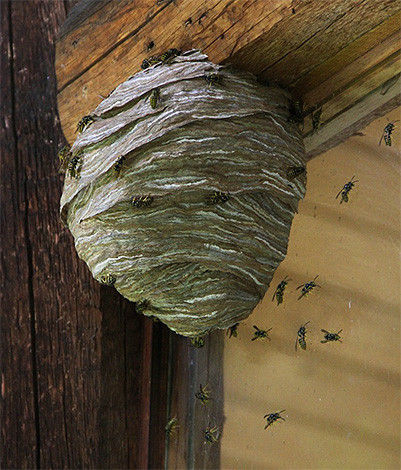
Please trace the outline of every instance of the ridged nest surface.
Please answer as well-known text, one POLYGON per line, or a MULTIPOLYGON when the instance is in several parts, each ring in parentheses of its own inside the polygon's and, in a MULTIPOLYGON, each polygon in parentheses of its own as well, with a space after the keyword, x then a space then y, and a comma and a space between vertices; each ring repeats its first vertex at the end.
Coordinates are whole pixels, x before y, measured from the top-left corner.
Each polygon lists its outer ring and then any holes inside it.
POLYGON ((213 64, 200 51, 190 51, 177 57, 170 63, 159 63, 139 72, 117 87, 93 112, 72 147, 61 202, 61 217, 73 234, 78 254, 87 264, 95 279, 114 286, 126 298, 137 303, 138 309, 147 315, 156 317, 179 334, 195 337, 217 328, 227 328, 247 317, 266 292, 275 270, 286 254, 291 223, 299 201, 305 194, 306 174, 290 180, 287 175, 288 167, 305 167, 305 152, 300 130, 289 121, 290 99, 288 93, 279 88, 260 85, 252 75, 229 67, 213 64))

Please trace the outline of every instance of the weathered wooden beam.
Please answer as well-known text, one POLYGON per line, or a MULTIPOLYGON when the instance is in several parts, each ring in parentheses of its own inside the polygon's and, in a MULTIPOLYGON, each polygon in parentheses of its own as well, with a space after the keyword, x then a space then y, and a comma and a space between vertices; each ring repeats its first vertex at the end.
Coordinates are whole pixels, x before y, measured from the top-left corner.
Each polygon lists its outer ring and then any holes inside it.
POLYGON ((399 81, 393 82, 391 87, 386 91, 386 86, 379 86, 360 102, 356 103, 344 113, 339 115, 328 123, 317 133, 311 134, 304 139, 306 151, 309 158, 316 156, 333 147, 341 143, 346 139, 350 137, 356 132, 364 128, 370 123, 377 118, 384 115, 390 111, 401 105, 401 95, 399 91, 399 81))
MULTIPOLYGON (((336 116, 347 111, 350 105, 359 101, 381 83, 400 72, 398 60, 401 4, 390 0, 363 0, 353 1, 335 0, 329 4, 323 1, 263 2, 231 0, 211 0, 206 4, 190 0, 160 1, 143 0, 115 2, 105 0, 89 12, 90 2, 85 0, 76 7, 78 11, 66 25, 57 46, 56 63, 58 78, 60 118, 68 141, 73 141, 76 123, 82 116, 89 113, 114 87, 139 70, 141 61, 147 56, 159 53, 171 47, 179 47, 183 49, 200 48, 215 62, 228 62, 254 73, 262 80, 272 81, 293 88, 294 94, 306 103, 306 113, 323 105, 325 125, 336 116)), ((305 136, 311 131, 306 123, 305 136)), ((347 133, 337 139, 340 143, 347 133)), ((311 156, 317 152, 309 148, 311 156)), ((309 139, 310 146, 316 141, 309 139)))

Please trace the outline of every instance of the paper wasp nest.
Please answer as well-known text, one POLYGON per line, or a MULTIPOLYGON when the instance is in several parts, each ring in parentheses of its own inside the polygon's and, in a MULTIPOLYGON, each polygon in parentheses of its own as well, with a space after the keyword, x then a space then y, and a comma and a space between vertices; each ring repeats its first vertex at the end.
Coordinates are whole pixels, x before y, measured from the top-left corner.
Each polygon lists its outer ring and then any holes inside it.
POLYGON ((290 99, 288 93, 276 87, 262 86, 248 73, 211 63, 200 51, 189 51, 167 63, 161 63, 139 72, 120 85, 96 108, 72 147, 61 203, 61 216, 73 234, 78 255, 87 263, 95 279, 114 286, 126 298, 137 303, 141 312, 158 318, 179 334, 195 337, 217 328, 227 328, 248 316, 266 292, 275 270, 286 254, 291 223, 299 201, 305 195, 305 174, 290 180, 287 175, 288 167, 305 167, 305 154, 301 134, 297 126, 289 122, 290 99))

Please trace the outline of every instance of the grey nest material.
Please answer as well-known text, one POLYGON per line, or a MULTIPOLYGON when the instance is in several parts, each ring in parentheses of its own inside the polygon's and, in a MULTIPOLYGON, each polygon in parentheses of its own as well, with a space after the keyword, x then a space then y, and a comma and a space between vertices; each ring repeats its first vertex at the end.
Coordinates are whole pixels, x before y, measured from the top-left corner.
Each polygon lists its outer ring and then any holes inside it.
POLYGON ((92 113, 93 122, 79 135, 71 149, 72 156, 79 156, 79 166, 72 176, 67 172, 61 203, 61 218, 73 234, 78 255, 86 262, 95 279, 114 286, 124 297, 134 302, 145 315, 154 316, 181 335, 195 337, 216 329, 225 329, 246 318, 265 294, 275 270, 286 255, 291 223, 299 201, 305 194, 306 174, 289 181, 287 168, 305 166, 305 152, 301 134, 297 126, 289 122, 290 96, 283 89, 261 85, 248 73, 212 63, 200 51, 188 51, 167 64, 158 64, 139 72, 117 87, 92 113), (210 83, 204 77, 212 72, 218 74, 221 81, 210 83))

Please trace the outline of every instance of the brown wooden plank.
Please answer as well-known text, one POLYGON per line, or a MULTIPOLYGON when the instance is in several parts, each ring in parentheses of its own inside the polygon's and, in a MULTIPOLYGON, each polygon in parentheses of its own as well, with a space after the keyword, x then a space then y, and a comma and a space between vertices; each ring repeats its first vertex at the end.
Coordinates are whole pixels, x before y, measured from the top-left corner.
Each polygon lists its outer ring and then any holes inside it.
MULTIPOLYGON (((134 2, 129 0, 117 1, 108 1, 99 3, 91 1, 81 2, 73 9, 74 16, 71 21, 66 24, 68 29, 57 44, 56 67, 58 71, 58 90, 63 89, 70 82, 99 61, 136 32, 152 20, 157 22, 157 14, 164 10, 168 4, 139 0, 134 2), (79 56, 79 69, 76 60, 79 56)), ((149 53, 148 46, 151 41, 150 39, 140 52, 149 53)))
MULTIPOLYGON (((311 103, 316 102, 316 98, 310 102, 305 96, 305 89, 307 93, 325 84, 330 85, 325 82, 334 76, 338 77, 337 80, 342 80, 340 74, 343 70, 352 65, 363 57, 363 65, 372 60, 373 67, 383 59, 375 60, 374 54, 383 55, 383 47, 389 47, 390 53, 386 57, 394 51, 394 44, 393 39, 399 37, 401 21, 401 12, 398 12, 372 30, 360 37, 296 82, 294 89, 294 96, 298 97, 302 97, 311 103)), ((331 95, 329 89, 325 96, 331 95)), ((349 72, 350 78, 354 76, 349 72)))
POLYGON ((132 304, 122 298, 111 288, 103 287, 93 279, 84 263, 78 259, 70 233, 59 223, 59 203, 63 178, 58 171, 57 151, 65 143, 57 117, 55 72, 54 67, 54 39, 65 16, 65 2, 59 0, 52 2, 0 2, 1 16, 3 20, 2 63, 2 166, 3 174, 1 214, 2 245, 1 249, 2 311, 1 347, 2 357, 2 393, 1 452, 3 468, 148 468, 151 367, 152 352, 157 356, 158 348, 153 339, 153 325, 149 320, 136 314, 132 304))
MULTIPOLYGON (((207 10, 200 2, 183 2, 177 1, 167 6, 159 15, 130 37, 62 91, 59 96, 59 106, 64 129, 69 140, 74 138, 75 125, 82 115, 89 113, 100 101, 100 95, 106 96, 115 86, 137 70, 141 61, 146 55, 146 44, 152 41, 160 47, 156 52, 175 46, 184 48, 201 47, 214 60, 218 62, 228 58, 238 66, 260 74, 270 63, 269 78, 277 66, 286 76, 281 78, 278 68, 273 78, 285 84, 289 77, 288 70, 298 70, 301 74, 313 69, 325 60, 326 56, 339 51, 353 42, 363 43, 363 33, 369 34, 366 42, 370 48, 375 41, 380 41, 385 27, 375 34, 368 31, 401 9, 395 2, 374 2, 367 0, 356 2, 346 2, 338 0, 323 8, 319 2, 304 2, 291 6, 277 0, 273 5, 249 0, 239 8, 238 1, 209 2, 207 10), (361 20, 358 15, 369 12, 361 20), (241 51, 230 55, 241 46, 241 51), (323 49, 324 41, 329 43, 323 49), (289 64, 289 51, 292 58, 289 64), (338 36, 338 41, 332 39, 338 36), (164 34, 168 29, 169 35, 164 34)), ((392 19, 388 27, 393 31, 396 26, 396 19, 392 19)), ((71 58, 77 56, 70 51, 71 58)), ((359 48, 355 46, 353 54, 359 48)))
POLYGON ((220 446, 218 442, 211 445, 205 442, 204 433, 207 428, 217 426, 219 440, 222 435, 224 423, 223 359, 224 331, 215 331, 205 337, 205 346, 199 349, 192 347, 189 339, 175 335, 175 344, 173 361, 172 390, 169 417, 177 417, 179 426, 176 431, 167 441, 167 468, 171 469, 194 468, 220 468, 220 446), (199 391, 200 385, 210 390, 210 399, 205 406, 195 397, 195 393, 199 391))
POLYGON ((1 399, 2 409, 0 451, 2 468, 37 468, 40 442, 37 438, 36 425, 38 395, 33 361, 32 342, 32 334, 33 326, 29 260, 26 244, 28 234, 24 223, 27 207, 21 189, 24 184, 24 176, 21 170, 21 157, 17 150, 17 132, 14 104, 14 64, 12 52, 13 38, 11 7, 9 2, 0 2, 0 15, 2 19, 1 64, 1 82, 2 98, 0 104, 2 113, 1 128, 1 173, 4 177, 0 186, 1 202, 1 257, 0 272, 1 286, 0 297, 2 309, 1 348, 1 399), (15 288, 17 281, 20 288, 17 296, 15 288), (16 209, 20 212, 20 217, 15 217, 16 209))
MULTIPOLYGON (((400 11, 401 5, 391 0, 384 0, 379 2, 372 0, 366 0, 357 2, 341 3, 352 7, 348 10, 340 12, 337 20, 330 24, 321 25, 321 29, 298 47, 291 50, 284 58, 273 64, 264 68, 260 75, 261 78, 276 80, 284 86, 292 86, 303 76, 345 47, 357 38, 365 34, 392 15, 400 11)), ((274 51, 269 50, 265 52, 275 55, 274 51)))
MULTIPOLYGON (((371 69, 366 73, 361 76, 354 79, 347 87, 337 94, 325 104, 323 106, 321 118, 322 120, 322 128, 331 120, 335 117, 343 113, 374 90, 401 72, 401 55, 399 50, 377 66, 371 69)), ((312 131, 311 114, 305 120, 304 136, 312 131)))
POLYGON ((366 75, 380 68, 380 64, 386 64, 388 59, 396 53, 400 51, 400 37, 399 32, 397 32, 366 53, 357 58, 352 62, 335 73, 324 82, 304 94, 302 98, 305 104, 305 108, 319 108, 328 98, 332 99, 340 92, 352 83, 356 83, 366 75))
MULTIPOLYGON (((146 45, 151 41, 158 45, 154 49, 154 53, 159 53, 171 47, 179 47, 185 50, 194 47, 204 49, 215 62, 219 62, 226 58, 228 53, 234 49, 237 40, 234 34, 227 35, 229 39, 225 39, 225 32, 231 29, 232 33, 237 29, 242 32, 244 28, 243 22, 238 21, 232 26, 233 19, 239 12, 247 12, 247 8, 253 8, 254 16, 258 18, 267 7, 262 3, 248 0, 245 5, 243 1, 235 0, 214 0, 205 5, 194 0, 187 1, 178 0, 167 5, 163 12, 163 16, 159 15, 158 21, 149 22, 132 37, 130 37, 117 48, 113 50, 99 62, 95 63, 84 75, 80 76, 59 93, 59 108, 63 129, 68 140, 72 141, 75 137, 75 131, 76 123, 82 116, 91 112, 101 100, 101 96, 107 96, 109 92, 135 72, 139 71, 142 60, 151 53, 146 52, 146 45), (191 17, 191 24, 186 23, 191 17), (215 41, 223 36, 220 42, 215 41)), ((271 14, 267 16, 265 11, 265 27, 269 27, 275 21, 283 16, 279 6, 283 6, 286 0, 275 0, 273 6, 276 7, 271 14)), ((71 60, 77 64, 80 59, 75 53, 71 55, 71 60)), ((250 29, 250 38, 259 33, 259 29, 250 29)), ((61 71, 65 64, 57 61, 57 70, 61 71)), ((253 16, 247 15, 247 21, 251 21, 253 16)), ((245 22, 245 30, 252 26, 245 22)))
POLYGON ((101 9, 108 7, 106 6, 114 0, 98 0, 95 2, 92 0, 65 0, 64 3, 69 2, 68 8, 71 10, 66 19, 63 23, 60 29, 59 34, 59 38, 66 36, 85 22, 89 20, 89 18, 93 16, 101 9), (78 8, 71 8, 79 3, 78 8))
POLYGON ((385 83, 385 86, 380 86, 345 112, 339 115, 328 123, 316 134, 311 134, 304 139, 307 157, 311 158, 337 145, 365 127, 378 117, 383 115, 401 105, 401 97, 399 85, 400 81, 400 76, 397 81, 390 81, 389 88, 385 83))
POLYGON ((178 426, 171 436, 166 436, 165 441, 166 468, 177 470, 190 467, 189 462, 193 461, 193 453, 190 448, 190 442, 193 436, 193 408, 195 399, 194 394, 194 386, 191 379, 195 365, 195 360, 196 350, 189 346, 189 340, 181 336, 171 333, 170 339, 171 343, 171 371, 169 384, 170 388, 168 407, 166 417, 166 422, 172 418, 176 417, 178 426))

